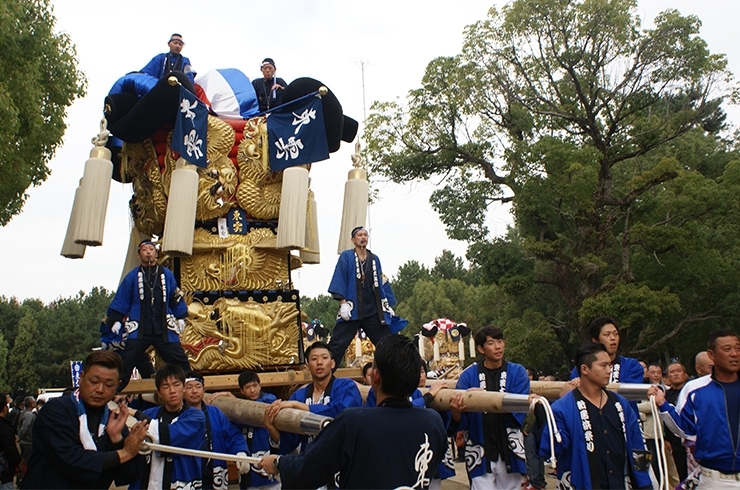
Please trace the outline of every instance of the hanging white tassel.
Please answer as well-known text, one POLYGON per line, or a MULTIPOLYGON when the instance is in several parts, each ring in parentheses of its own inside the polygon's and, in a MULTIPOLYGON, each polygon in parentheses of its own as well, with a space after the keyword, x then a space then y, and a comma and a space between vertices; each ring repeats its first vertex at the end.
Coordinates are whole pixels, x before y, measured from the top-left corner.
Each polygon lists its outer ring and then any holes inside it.
POLYGON ((357 141, 355 148, 355 153, 351 156, 354 168, 348 172, 348 179, 345 185, 344 200, 342 217, 337 254, 354 247, 351 241, 351 231, 358 226, 365 226, 368 206, 369 190, 369 185, 367 179, 367 173, 361 167, 363 160, 360 154, 360 145, 357 141))
POLYGON ((418 340, 418 347, 420 356, 422 359, 426 359, 425 352, 425 337, 421 335, 419 335, 418 340))
POLYGON ((306 215, 306 220, 305 247, 300 252, 300 256, 304 264, 320 264, 320 248, 317 205, 313 191, 309 190, 308 201, 308 207, 306 215))
POLYGON ((192 255, 199 176, 195 166, 180 158, 176 163, 176 168, 172 174, 169 192, 163 237, 162 251, 173 256, 180 257, 192 255))
POLYGON ((81 200, 82 178, 80 184, 76 190, 67 230, 61 251, 61 255, 67 258, 74 259, 79 259, 83 258, 87 247, 84 245, 75 243, 74 238, 75 238, 76 230, 79 225, 79 217, 81 205, 81 200))
POLYGON ((94 146, 90 153, 90 158, 86 161, 81 188, 79 221, 74 237, 75 243, 90 246, 98 246, 102 245, 104 233, 105 220, 110 189, 113 166, 111 159, 111 151, 104 147, 110 134, 106 128, 107 123, 104 118, 101 122, 101 133, 92 140, 94 146))
POLYGON ((435 340, 433 344, 433 358, 435 363, 438 363, 440 359, 440 349, 439 342, 435 340))
POLYGON ((471 337, 470 335, 469 341, 470 357, 471 359, 475 359, 477 355, 477 350, 476 352, 474 337, 471 331, 471 337))
POLYGON ((459 361, 461 365, 464 363, 465 359, 465 347, 464 342, 461 337, 459 341, 458 346, 458 351, 459 361))
POLYGON ((119 281, 119 285, 130 271, 142 264, 138 252, 138 246, 141 241, 145 239, 150 239, 151 237, 147 235, 142 235, 140 231, 133 225, 130 235, 130 239, 126 256, 119 281))
POLYGON ((308 191, 308 170, 304 165, 286 168, 283 173, 280 208, 278 221, 277 238, 277 248, 286 249, 299 249, 304 248, 306 239, 306 223, 308 191))

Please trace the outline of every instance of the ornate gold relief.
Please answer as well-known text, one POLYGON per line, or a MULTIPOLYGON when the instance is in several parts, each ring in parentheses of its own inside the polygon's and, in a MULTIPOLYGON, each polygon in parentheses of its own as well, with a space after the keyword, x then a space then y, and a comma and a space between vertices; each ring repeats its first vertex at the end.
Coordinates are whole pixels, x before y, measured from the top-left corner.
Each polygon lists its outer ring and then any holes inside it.
POLYGON ((220 298, 211 305, 204 305, 196 301, 189 305, 189 314, 186 328, 181 337, 181 342, 186 351, 192 368, 198 370, 231 371, 260 368, 279 365, 298 364, 298 311, 294 303, 284 303, 280 300, 264 304, 251 301, 242 302, 237 299, 220 298))

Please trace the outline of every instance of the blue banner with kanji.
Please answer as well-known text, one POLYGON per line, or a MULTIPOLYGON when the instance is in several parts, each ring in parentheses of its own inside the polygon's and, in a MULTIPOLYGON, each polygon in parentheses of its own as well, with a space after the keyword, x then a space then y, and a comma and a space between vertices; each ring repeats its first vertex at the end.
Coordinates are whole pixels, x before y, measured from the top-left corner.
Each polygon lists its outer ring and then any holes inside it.
POLYGON ((267 116, 267 125, 269 145, 270 169, 274 171, 280 171, 292 166, 307 164, 329 159, 328 145, 326 137, 321 99, 314 94, 283 106, 267 116))
POLYGON ((190 163, 202 168, 207 167, 206 147, 207 143, 208 111, 205 105, 201 102, 187 89, 180 85, 180 105, 172 140, 172 149, 180 153, 180 156, 190 163))

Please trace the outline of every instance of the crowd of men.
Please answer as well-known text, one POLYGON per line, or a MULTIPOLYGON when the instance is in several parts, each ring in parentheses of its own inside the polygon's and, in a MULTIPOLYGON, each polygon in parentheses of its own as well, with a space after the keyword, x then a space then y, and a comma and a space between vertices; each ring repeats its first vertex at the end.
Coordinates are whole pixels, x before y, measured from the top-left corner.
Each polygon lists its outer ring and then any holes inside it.
MULTIPOLYGON (((614 363, 632 364, 596 340, 582 345, 576 355, 577 379, 552 407, 560 438, 551 449, 549 434, 553 427, 525 420, 526 415, 467 412, 465 391, 451 398, 449 413, 428 408, 441 388, 440 383, 424 394, 416 388, 426 384, 426 368, 412 341, 400 335, 386 335, 378 341, 375 359, 365 375, 372 388, 365 404, 355 382, 334 376, 330 345, 316 341, 305 353, 312 381, 284 401, 262 391, 258 374, 248 370, 239 376, 239 389, 244 399, 266 403, 263 428, 232 424, 216 406, 204 402, 205 382, 201 374, 168 363, 156 371, 154 379, 161 405, 143 409, 130 429, 124 424, 131 410, 121 401, 111 409, 124 368, 120 355, 110 350, 94 351, 85 360, 78 391, 52 400, 35 413, 33 397, 21 400, 22 411, 5 404, 0 430, 2 449, 2 488, 12 488, 16 470, 24 461, 27 471, 17 479, 21 488, 108 488, 112 482, 134 488, 228 488, 228 474, 226 461, 153 451, 145 456, 139 452, 145 437, 162 444, 221 453, 258 456, 259 463, 238 462, 239 488, 395 488, 403 485, 418 488, 440 488, 441 480, 454 474, 448 438, 460 431, 464 432, 466 469, 471 488, 543 488, 546 483, 530 478, 527 437, 538 432, 534 455, 545 460, 553 451, 557 458, 557 476, 563 488, 622 488, 628 481, 631 488, 654 488, 657 473, 646 454, 655 452, 655 431, 664 431, 674 474, 671 486, 691 481, 700 488, 737 488, 739 482, 740 346, 738 335, 727 329, 711 332, 706 351, 697 356, 699 376, 689 382, 685 367, 675 360, 665 367, 647 365, 642 371, 659 408, 661 420, 646 421, 641 431, 639 420, 644 410, 605 388, 614 378, 614 363), (308 437, 277 430, 274 417, 286 407, 335 418, 318 436, 308 437), (32 426, 32 449, 18 451, 15 439, 32 426)), ((530 394, 530 375, 523 366, 505 359, 505 342, 501 329, 488 325, 474 335, 480 359, 462 372, 457 389, 530 394)), ((600 320, 610 332, 617 323, 600 320)), ((217 393, 212 400, 233 393, 217 393)))
MULTIPOLYGON (((365 404, 355 381, 334 377, 335 362, 328 344, 315 341, 306 351, 307 368, 313 380, 283 401, 262 391, 258 374, 249 370, 238 376, 241 397, 265 404, 264 428, 233 424, 214 404, 205 403, 205 382, 201 374, 167 363, 153 375, 161 405, 142 409, 131 429, 124 424, 132 410, 122 401, 110 408, 125 370, 120 355, 110 350, 93 351, 85 360, 79 387, 74 393, 53 399, 38 411, 31 396, 4 405, 0 425, 2 488, 14 488, 14 477, 21 488, 107 488, 113 483, 138 488, 228 488, 227 463, 221 460, 154 451, 142 456, 139 451, 145 438, 161 444, 220 453, 258 456, 259 463, 238 462, 239 488, 395 488, 403 485, 415 488, 440 488, 442 480, 454 474, 448 437, 463 432, 466 469, 471 488, 543 488, 547 483, 533 476, 531 456, 545 461, 553 451, 557 458, 557 477, 562 488, 622 488, 628 481, 631 488, 654 488, 657 432, 664 433, 671 464, 671 487, 688 482, 703 488, 737 488, 740 483, 740 428, 740 338, 730 330, 714 330, 696 361, 697 377, 690 382, 684 365, 674 360, 664 368, 656 364, 640 366, 640 382, 651 383, 661 420, 646 419, 641 430, 640 417, 648 411, 605 389, 615 378, 615 364, 621 364, 618 376, 625 376, 638 361, 618 355, 618 326, 613 319, 595 319, 592 340, 577 349, 575 378, 552 407, 560 438, 551 449, 549 433, 553 428, 538 421, 540 414, 503 414, 466 411, 466 395, 461 391, 451 398, 449 413, 428 408, 443 385, 437 384, 424 395, 417 387, 426 385, 426 368, 413 342, 402 335, 384 335, 378 342, 374 361, 362 374, 371 387, 365 404), (335 420, 317 436, 303 436, 277 430, 274 417, 287 408, 329 416, 335 420), (601 331, 616 342, 603 343, 601 331)), ((457 389, 529 394, 531 374, 521 365, 506 359, 504 333, 495 326, 479 328, 474 337, 480 358, 460 375, 457 389)), ((217 393, 212 400, 233 393, 217 393)))

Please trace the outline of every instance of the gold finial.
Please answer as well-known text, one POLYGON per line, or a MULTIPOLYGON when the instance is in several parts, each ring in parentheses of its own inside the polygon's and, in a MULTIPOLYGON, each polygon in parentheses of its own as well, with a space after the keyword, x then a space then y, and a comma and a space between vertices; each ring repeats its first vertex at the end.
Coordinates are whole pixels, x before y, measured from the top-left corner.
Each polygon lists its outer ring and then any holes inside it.
POLYGON ((364 159, 361 154, 361 147, 359 137, 355 145, 355 153, 351 155, 351 158, 354 168, 349 171, 348 176, 349 180, 355 179, 367 180, 367 175, 366 171, 362 168, 364 163, 364 159))
POLYGON ((318 91, 321 96, 325 96, 328 92, 328 88, 327 87, 322 85, 322 86, 319 87, 318 91))
POLYGON ((169 76, 167 81, 169 85, 174 86, 179 85, 180 83, 177 78, 178 77, 173 76, 169 76))

